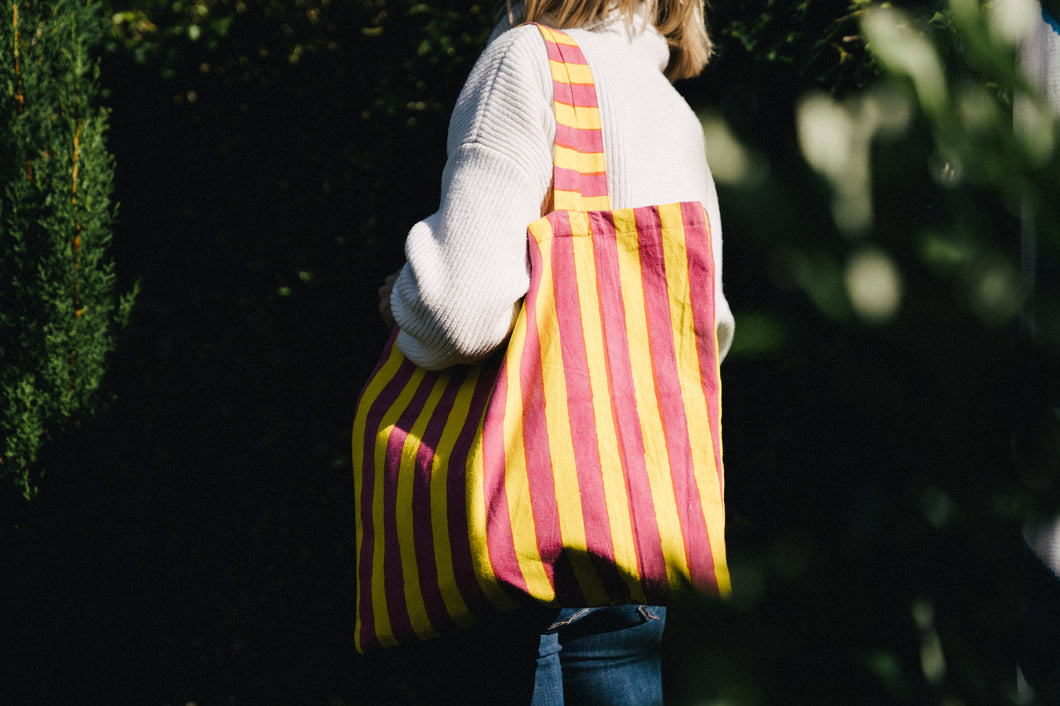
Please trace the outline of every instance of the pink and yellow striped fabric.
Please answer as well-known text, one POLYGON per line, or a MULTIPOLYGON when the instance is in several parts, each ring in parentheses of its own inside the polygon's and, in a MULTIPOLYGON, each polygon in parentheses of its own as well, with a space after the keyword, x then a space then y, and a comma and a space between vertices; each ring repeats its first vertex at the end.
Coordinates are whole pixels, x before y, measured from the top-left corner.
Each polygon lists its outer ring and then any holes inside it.
POLYGON ((714 276, 709 224, 702 204, 682 203, 632 209, 610 210, 596 95, 588 65, 574 41, 565 33, 538 26, 545 39, 554 81, 556 124, 553 212, 528 226, 532 281, 504 355, 491 364, 431 373, 415 367, 390 343, 358 402, 353 436, 357 523, 357 649, 361 651, 445 634, 530 601, 573 607, 632 602, 664 605, 686 590, 726 594, 730 585, 725 557, 720 389, 713 300, 714 276))

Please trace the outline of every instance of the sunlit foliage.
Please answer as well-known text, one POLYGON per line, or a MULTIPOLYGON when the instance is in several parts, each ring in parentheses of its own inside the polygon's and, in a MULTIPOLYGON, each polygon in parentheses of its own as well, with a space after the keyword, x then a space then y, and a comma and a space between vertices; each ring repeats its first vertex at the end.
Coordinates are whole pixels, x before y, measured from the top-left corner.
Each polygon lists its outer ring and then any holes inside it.
POLYGON ((114 163, 106 145, 107 115, 95 102, 99 78, 96 53, 104 29, 99 4, 83 0, 56 0, 52 2, 4 2, 0 28, 0 178, 0 479, 16 485, 27 499, 34 497, 42 468, 39 461, 48 441, 91 415, 99 405, 101 388, 116 329, 128 316, 131 297, 118 302, 110 250, 115 207, 111 200, 114 163))

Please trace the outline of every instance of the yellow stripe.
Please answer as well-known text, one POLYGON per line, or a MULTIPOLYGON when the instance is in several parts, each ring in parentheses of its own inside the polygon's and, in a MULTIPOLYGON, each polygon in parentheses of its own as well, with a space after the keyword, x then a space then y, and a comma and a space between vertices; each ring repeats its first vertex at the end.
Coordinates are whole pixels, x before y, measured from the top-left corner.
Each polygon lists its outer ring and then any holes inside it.
POLYGON ((599 108, 594 106, 575 106, 574 109, 577 121, 575 125, 578 129, 585 130, 601 130, 601 120, 599 108))
POLYGON ((567 36, 551 28, 541 24, 537 24, 538 29, 543 35, 547 41, 556 42, 561 37, 567 36))
MULTIPOLYGON (((723 533, 718 536, 718 542, 721 546, 721 552, 714 552, 714 562, 716 579, 720 595, 724 597, 730 595, 732 591, 731 582, 725 550, 724 537, 723 533)), ((719 449, 721 458, 724 459, 724 436, 722 430, 722 385, 720 371, 720 358, 716 357, 715 374, 717 378, 719 403, 718 408, 718 417, 719 437, 721 449, 719 449)), ((721 491, 720 498, 721 503, 720 514, 722 527, 724 531, 724 462, 723 467, 718 470, 721 491)), ((716 336, 711 339, 717 352, 717 341, 716 336)), ((714 535, 712 534, 712 547, 714 544, 714 535)))
POLYGON ((602 173, 606 170, 605 155, 601 152, 580 152, 574 149, 556 144, 554 157, 555 165, 565 169, 575 170, 585 174, 602 173))
MULTIPOLYGON (((663 233, 664 258, 666 269, 675 349, 688 426, 687 431, 692 447, 694 475, 701 499, 701 509, 705 518, 716 574, 725 573, 724 508, 720 482, 721 469, 716 467, 708 404, 704 389, 696 339, 688 324, 691 318, 692 284, 689 280, 686 236, 680 203, 659 207, 663 233)), ((709 286, 709 281, 698 284, 709 286)))
MULTIPOLYGON (((372 584, 372 600, 377 632, 381 645, 388 646, 396 644, 396 639, 392 636, 386 600, 384 566, 383 498, 383 484, 380 478, 374 486, 372 515, 376 523, 375 546, 373 557, 372 584)), ((423 377, 424 370, 417 368, 393 404, 381 420, 375 446, 375 468, 384 468, 387 448, 386 440, 391 429, 406 407, 423 377)))
MULTIPOLYGON (((484 489, 485 474, 482 441, 482 420, 479 420, 478 431, 470 451, 465 471, 466 479, 468 526, 482 528, 487 526, 487 506, 484 489)), ((509 611, 517 606, 498 585, 492 566, 485 534, 481 532, 471 532, 469 536, 470 550, 475 575, 479 584, 490 603, 500 609, 509 611)))
POLYGON ((574 40, 568 35, 558 30, 546 27, 542 25, 538 25, 540 29, 544 31, 548 39, 556 43, 576 47, 578 46, 574 40))
POLYGON ((459 389, 436 448, 431 474, 431 513, 435 558, 442 598, 447 612, 459 626, 467 626, 475 622, 468 609, 456 582, 449 537, 448 498, 448 477, 453 470, 450 464, 453 449, 468 416, 474 390, 481 368, 474 366, 459 389))
POLYGON ((415 465, 423 434, 438 402, 448 383, 448 376, 438 376, 420 413, 410 429, 402 448, 396 495, 397 506, 396 510, 397 534, 405 588, 404 592, 412 628, 421 639, 437 636, 428 616, 420 586, 419 570, 414 539, 418 522, 424 521, 413 514, 413 494, 416 471, 415 465))
POLYGON ((534 241, 543 247, 545 243, 551 240, 553 236, 552 226, 547 217, 544 217, 532 222, 528 226, 529 235, 534 239, 534 241))
MULTIPOLYGON (((612 392, 607 371, 607 354, 604 340, 593 238, 587 228, 589 222, 582 220, 582 231, 576 231, 573 240, 575 259, 575 278, 578 286, 583 335, 588 363, 588 375, 592 398, 603 486, 612 543, 617 566, 637 569, 637 558, 628 496, 613 413, 611 408, 612 392)), ((646 602, 639 576, 624 574, 633 601, 646 602)))
POLYGON ((549 602, 555 598, 554 590, 544 569, 537 545, 536 528, 530 500, 530 490, 526 464, 524 431, 522 421, 522 392, 519 371, 520 358, 524 347, 528 323, 525 308, 518 317, 510 341, 504 364, 507 368, 507 386, 503 429, 505 456, 505 473, 504 484, 516 557, 529 594, 540 601, 549 602))
MULTIPOLYGON (((363 491, 365 470, 363 464, 363 458, 368 411, 402 362, 402 357, 395 347, 391 354, 377 373, 369 381, 364 392, 354 420, 352 436, 352 453, 356 502, 360 503, 363 491)), ((364 648, 360 641, 361 625, 360 605, 365 591, 371 592, 374 587, 357 582, 357 600, 355 646, 360 652, 364 648)), ((361 553, 364 540, 364 514, 360 513, 361 521, 356 524, 356 550, 361 553)), ((381 517, 373 511, 375 541, 374 549, 379 552, 379 539, 382 532, 381 517)), ((386 622, 386 629, 381 631, 380 617, 376 616, 375 623, 376 633, 389 632, 389 621, 386 622)), ((374 480, 376 489, 381 486, 381 479, 377 477, 374 480)), ((373 611, 377 611, 375 597, 371 595, 373 611)), ((380 504, 373 495, 373 510, 380 504)), ((383 620, 386 620, 384 609, 383 620)))
POLYGON ((574 449, 560 336, 556 323, 558 319, 552 270, 551 247, 544 247, 542 254, 543 261, 539 271, 541 279, 537 307, 536 327, 541 345, 540 356, 547 434, 550 450, 554 488, 561 533, 564 547, 575 551, 568 555, 577 581, 591 604, 606 602, 606 596, 598 576, 587 555, 587 544, 577 468, 573 462, 574 449))
POLYGON ((610 210, 611 206, 608 194, 601 196, 582 196, 582 209, 586 211, 603 211, 610 210))
POLYGON ((607 195, 602 196, 586 197, 581 196, 579 192, 555 189, 554 193, 553 208, 557 211, 587 212, 592 211, 605 211, 610 210, 610 201, 607 195))
POLYGON ((581 152, 579 159, 579 171, 583 174, 602 174, 606 172, 606 162, 603 152, 581 152))
MULTIPOLYGON (((479 420, 478 430, 473 443, 466 466, 468 527, 486 527, 489 510, 485 493, 485 464, 482 441, 482 420, 479 420)), ((498 584, 493 568, 485 533, 471 533, 469 538, 471 555, 476 576, 483 591, 493 605, 503 610, 513 609, 517 607, 498 584)), ((525 340, 526 312, 524 307, 517 316, 504 364, 508 366, 509 384, 507 399, 511 405, 512 395, 519 395, 518 376, 518 358, 511 354, 517 341, 525 340), (515 380, 514 391, 511 382, 511 360, 515 358, 515 380)), ((520 560, 520 570, 523 574, 525 583, 531 585, 526 572, 533 573, 532 568, 526 568, 520 560)), ((548 221, 542 217, 532 225, 549 227, 548 221)), ((508 430, 504 428, 504 439, 505 449, 509 449, 508 430)), ((508 480, 506 472, 506 487, 508 480)))
POLYGON ((601 130, 600 112, 598 107, 578 106, 573 106, 558 101, 553 104, 557 123, 584 130, 601 130))
MULTIPOLYGON (((638 238, 632 208, 614 211, 619 252, 621 286, 626 317, 633 381, 645 450, 645 458, 658 527, 680 526, 669 470, 669 459, 665 441, 665 431, 656 393, 649 344, 649 330, 646 316, 638 238)), ((667 532, 660 532, 663 553, 667 564, 668 579, 674 586, 677 578, 671 566, 684 564, 685 556, 682 538, 667 532)))
POLYGON ((553 194, 553 209, 557 211, 581 211, 583 200, 579 192, 558 189, 554 189, 553 194))
POLYGON ((565 63, 555 60, 550 60, 550 66, 552 77, 554 80, 564 84, 587 85, 593 83, 593 77, 587 64, 575 64, 565 63))

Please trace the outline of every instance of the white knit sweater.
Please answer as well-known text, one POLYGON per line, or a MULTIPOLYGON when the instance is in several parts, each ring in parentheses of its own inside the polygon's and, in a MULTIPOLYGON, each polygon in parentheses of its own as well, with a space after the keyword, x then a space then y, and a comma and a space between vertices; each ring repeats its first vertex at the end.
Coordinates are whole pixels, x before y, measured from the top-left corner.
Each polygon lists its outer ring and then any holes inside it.
MULTIPOLYGON (((555 132, 551 83, 545 46, 537 28, 528 26, 509 29, 502 25, 477 62, 460 95, 451 118, 439 211, 413 226, 405 244, 406 260, 390 296, 393 314, 400 331, 395 345, 418 366, 433 370, 484 359, 506 341, 529 282, 526 226, 539 217, 552 176, 552 148, 555 132)), ((665 39, 651 26, 628 29, 622 19, 613 18, 594 27, 568 31, 581 47, 595 79, 600 106, 608 182, 613 209, 696 200, 706 207, 712 227, 716 271, 717 335, 721 356, 727 352, 733 336, 734 320, 721 289, 721 225, 715 186, 706 162, 701 126, 692 110, 663 75, 669 52, 665 39)))

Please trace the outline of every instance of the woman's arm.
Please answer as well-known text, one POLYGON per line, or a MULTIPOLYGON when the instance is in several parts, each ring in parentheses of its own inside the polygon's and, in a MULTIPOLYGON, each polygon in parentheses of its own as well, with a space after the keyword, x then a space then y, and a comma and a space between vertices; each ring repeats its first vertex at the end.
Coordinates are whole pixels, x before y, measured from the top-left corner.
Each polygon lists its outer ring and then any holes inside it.
POLYGON ((555 131, 545 50, 535 27, 524 27, 505 33, 492 42, 477 62, 461 94, 450 123, 448 158, 442 181, 441 205, 438 211, 412 227, 405 244, 406 262, 393 283, 389 304, 399 331, 396 346, 417 365, 431 370, 483 360, 503 344, 511 330, 515 313, 529 283, 526 243, 526 225, 540 216, 540 207, 551 177, 551 147, 555 131))

